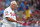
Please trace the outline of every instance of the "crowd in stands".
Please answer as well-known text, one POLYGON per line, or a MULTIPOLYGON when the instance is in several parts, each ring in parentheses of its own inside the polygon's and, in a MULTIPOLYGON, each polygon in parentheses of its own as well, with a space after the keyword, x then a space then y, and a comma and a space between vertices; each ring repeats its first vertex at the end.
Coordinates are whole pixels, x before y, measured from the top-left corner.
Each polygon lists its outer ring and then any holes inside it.
MULTIPOLYGON (((16 7, 15 12, 17 19, 17 20, 22 21, 23 21, 22 18, 25 18, 25 12, 28 8, 30 13, 31 16, 29 20, 28 19, 27 24, 22 24, 25 25, 33 25, 38 26, 39 25, 40 27, 40 2, 39 4, 40 0, 16 0, 17 2, 17 9, 16 7)), ((11 1, 14 1, 12 0, 0 0, 0 20, 3 19, 3 13, 5 8, 9 6, 11 1)))

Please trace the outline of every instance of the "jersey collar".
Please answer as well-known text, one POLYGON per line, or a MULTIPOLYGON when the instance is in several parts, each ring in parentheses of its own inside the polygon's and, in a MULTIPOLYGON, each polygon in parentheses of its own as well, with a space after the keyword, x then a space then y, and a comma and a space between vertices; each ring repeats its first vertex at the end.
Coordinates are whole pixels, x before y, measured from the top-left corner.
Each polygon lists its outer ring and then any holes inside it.
POLYGON ((13 11, 15 10, 12 10, 13 9, 9 6, 11 10, 13 11))

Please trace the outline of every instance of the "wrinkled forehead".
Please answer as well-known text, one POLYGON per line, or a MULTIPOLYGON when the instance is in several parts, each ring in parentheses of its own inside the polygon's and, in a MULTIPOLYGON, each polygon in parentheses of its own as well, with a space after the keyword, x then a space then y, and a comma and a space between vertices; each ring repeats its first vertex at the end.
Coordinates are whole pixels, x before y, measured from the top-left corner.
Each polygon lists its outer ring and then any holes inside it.
POLYGON ((13 4, 10 5, 17 5, 13 3, 13 4))

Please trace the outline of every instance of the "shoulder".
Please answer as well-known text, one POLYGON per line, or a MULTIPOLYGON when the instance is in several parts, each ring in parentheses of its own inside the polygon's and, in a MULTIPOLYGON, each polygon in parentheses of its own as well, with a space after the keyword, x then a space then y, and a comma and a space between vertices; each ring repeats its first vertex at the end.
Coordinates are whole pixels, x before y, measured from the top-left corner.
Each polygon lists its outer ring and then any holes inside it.
POLYGON ((10 11, 10 7, 8 7, 3 11, 10 11))

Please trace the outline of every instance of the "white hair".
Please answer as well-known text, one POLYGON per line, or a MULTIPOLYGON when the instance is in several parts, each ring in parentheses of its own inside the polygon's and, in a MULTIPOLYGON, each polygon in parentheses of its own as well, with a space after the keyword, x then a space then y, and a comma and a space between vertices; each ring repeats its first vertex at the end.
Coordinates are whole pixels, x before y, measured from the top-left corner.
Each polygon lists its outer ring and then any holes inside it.
POLYGON ((17 4, 16 1, 12 1, 11 4, 17 4))

